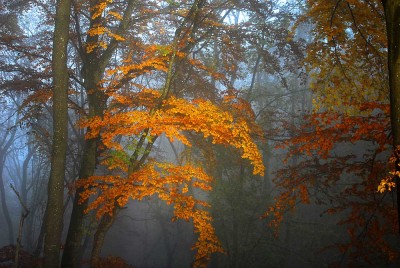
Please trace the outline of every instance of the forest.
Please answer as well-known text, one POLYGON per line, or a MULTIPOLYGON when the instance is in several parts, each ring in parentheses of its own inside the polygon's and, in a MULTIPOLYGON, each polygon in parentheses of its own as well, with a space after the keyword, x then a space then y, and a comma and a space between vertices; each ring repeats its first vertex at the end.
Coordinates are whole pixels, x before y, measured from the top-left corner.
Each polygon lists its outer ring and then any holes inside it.
POLYGON ((107 267, 155 268, 192 267, 228 268, 271 267, 400 267, 400 0, 22 0, 0 0, 0 267, 44 268, 107 267))

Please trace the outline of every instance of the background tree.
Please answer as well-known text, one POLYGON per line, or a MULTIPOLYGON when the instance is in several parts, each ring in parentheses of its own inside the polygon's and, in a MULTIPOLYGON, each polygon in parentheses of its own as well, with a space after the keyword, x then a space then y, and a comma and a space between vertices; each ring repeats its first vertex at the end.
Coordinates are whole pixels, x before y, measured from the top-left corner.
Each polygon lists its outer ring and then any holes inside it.
POLYGON ((13 115, 14 112, 10 109, 8 109, 12 107, 7 107, 8 105, 12 106, 12 104, 3 103, 4 112, 4 118, 11 118, 15 121, 8 120, 7 124, 3 125, 2 131, 4 134, 3 138, 0 143, 0 195, 2 206, 2 211, 8 231, 8 239, 10 244, 14 244, 15 240, 14 239, 14 232, 13 223, 7 203, 6 190, 9 185, 5 185, 5 181, 4 177, 5 173, 5 168, 6 160, 9 154, 13 144, 15 142, 17 133, 16 124, 18 120, 18 115, 13 115))
MULTIPOLYGON (((105 104, 107 97, 99 86, 99 84, 104 75, 104 71, 117 47, 118 43, 124 38, 117 38, 125 31, 129 24, 131 15, 136 3, 135 1, 128 1, 127 5, 122 6, 124 14, 122 17, 116 17, 121 19, 114 37, 110 42, 105 50, 102 51, 100 45, 101 40, 100 35, 95 32, 105 20, 102 14, 105 6, 102 6, 103 1, 91 1, 88 6, 79 6, 76 2, 74 8, 74 20, 77 37, 76 44, 78 52, 83 64, 80 70, 82 76, 83 86, 87 95, 89 108, 88 117, 102 116, 105 108, 105 104), (86 34, 86 41, 84 45, 81 34, 81 19, 79 15, 86 11, 80 8, 90 9, 89 18, 89 30, 86 34), (89 32, 91 28, 92 32, 89 32)), ((84 236, 85 224, 84 218, 85 216, 84 211, 87 206, 87 202, 79 203, 79 197, 80 189, 75 195, 70 223, 62 261, 62 267, 77 267, 82 250, 81 248, 84 236)), ((93 175, 96 165, 98 154, 98 137, 93 138, 85 141, 79 173, 79 178, 86 178, 93 175)))
MULTIPOLYGON (((207 41, 206 37, 214 32, 210 29, 206 28, 203 29, 199 23, 201 20, 196 17, 199 16, 204 16, 206 19, 208 15, 212 18, 214 10, 207 6, 206 6, 204 11, 199 7, 203 7, 204 3, 197 1, 187 6, 183 5, 181 10, 177 9, 177 13, 171 13, 171 24, 178 24, 177 29, 174 34, 175 37, 172 39, 170 47, 162 43, 158 47, 153 45, 138 45, 140 44, 137 40, 131 53, 140 57, 140 53, 143 53, 144 57, 141 66, 137 64, 138 60, 140 63, 140 58, 133 58, 132 62, 128 61, 120 69, 116 68, 117 72, 110 72, 115 82, 108 85, 108 90, 112 90, 109 94, 131 80, 139 76, 153 71, 153 73, 157 74, 157 72, 162 73, 158 68, 162 68, 166 61, 170 59, 171 66, 167 68, 168 72, 166 74, 163 98, 167 97, 172 88, 170 89, 171 85, 174 86, 175 81, 179 81, 178 77, 180 74, 178 73, 179 67, 174 68, 176 63, 177 67, 185 62, 179 55, 175 56, 175 54, 181 51, 187 53, 197 45, 207 41), (175 16, 181 14, 178 12, 186 12, 186 11, 190 12, 180 22, 175 21, 176 17, 175 16), (155 51, 159 58, 145 58, 151 56, 155 51), (137 49, 142 47, 144 49, 148 49, 148 51, 139 52, 137 49), (192 40, 186 41, 187 36, 193 36, 192 40), (183 48, 179 48, 180 45, 184 46, 183 48), (178 47, 180 51, 177 51, 178 47)), ((139 140, 132 159, 137 157, 138 167, 145 161, 150 151, 145 147, 149 145, 145 141, 146 134, 139 139, 139 140), (142 154, 143 149, 146 153, 142 154)), ((99 36, 95 38, 103 38, 111 34, 107 27, 101 29, 96 23, 93 30, 89 30, 88 35, 99 36), (102 31, 97 32, 98 28, 102 31)), ((161 8, 161 13, 155 9, 153 14, 149 9, 147 14, 154 16, 164 15, 164 11, 163 6, 156 5, 154 7, 161 8)), ((67 243, 64 255, 67 261, 75 259, 70 257, 68 252, 70 239, 67 239, 67 243)), ((101 21, 101 17, 99 11, 96 11, 96 8, 100 8, 100 5, 92 9, 93 14, 92 19, 95 14, 97 20, 101 21)), ((110 225, 105 223, 100 226, 104 226, 103 233, 109 229, 110 225)), ((193 61, 200 67, 196 67, 201 71, 204 69, 199 62, 193 61)), ((100 235, 100 231, 95 237, 101 238, 99 241, 104 239, 104 234, 100 235)), ((81 216, 73 214, 72 219, 76 220, 81 218, 81 216)), ((98 89, 98 95, 103 94, 104 89, 98 89)), ((101 51, 101 47, 96 47, 98 43, 94 42, 95 48, 101 51)), ((109 46, 104 50, 108 53, 111 51, 109 46)), ((77 250, 76 243, 70 248, 77 250)), ((86 53, 94 54, 91 48, 86 53)), ((97 252, 94 256, 98 255, 99 250, 97 249, 93 252, 97 252)), ((117 38, 119 42, 125 41, 121 38, 117 38)), ((98 64, 94 64, 94 68, 99 66, 98 64)), ((72 224, 70 228, 74 228, 75 224, 72 224)), ((199 78, 202 82, 206 79, 199 78)), ((92 136, 90 140, 96 140, 92 136)), ((111 221, 111 219, 105 219, 105 221, 111 221)), ((96 105, 97 109, 102 106, 96 105)), ((167 33, 171 37, 171 32, 167 33)), ((160 42, 157 38, 155 42, 160 42)), ((222 6, 218 8, 222 10, 222 6)), ((183 86, 179 83, 179 87, 183 86)), ((95 70, 101 73, 98 69, 95 70)), ((135 168, 132 164, 132 168, 135 169, 135 168)), ((134 6, 137 8, 141 6, 134 6)), ((201 83, 197 83, 198 86, 201 83)), ((103 243, 99 243, 100 246, 103 243)), ((85 69, 87 71, 86 66, 85 69)))
POLYGON ((298 135, 286 143, 290 151, 289 158, 301 155, 303 159, 296 165, 282 169, 275 182, 282 189, 269 213, 275 215, 274 225, 282 219, 282 212, 292 209, 298 202, 307 204, 313 201, 327 206, 325 213, 331 214, 340 213, 339 224, 346 226, 350 237, 348 242, 337 242, 336 246, 343 255, 340 265, 347 261, 352 264, 393 262, 399 257, 392 239, 396 240, 393 232, 398 225, 395 220, 395 212, 397 208, 392 202, 389 195, 380 196, 376 190, 382 177, 388 172, 389 133, 390 129, 389 125, 386 48, 385 25, 384 13, 380 1, 366 3, 362 1, 337 1, 330 3, 315 3, 307 2, 308 16, 298 22, 298 25, 310 19, 315 26, 314 35, 315 41, 309 45, 306 61, 308 72, 312 74, 311 87, 313 91, 313 113, 306 117, 305 124, 300 128, 294 129, 298 135), (369 17, 368 21, 359 19, 369 17))
POLYGON ((52 61, 53 83, 53 134, 50 176, 48 186, 48 194, 45 223, 44 264, 47 267, 59 267, 59 260, 64 209, 63 211, 64 193, 65 165, 67 149, 68 125, 68 108, 67 104, 68 88, 67 47, 69 39, 69 29, 71 1, 67 0, 61 0, 57 2, 53 42, 52 61))
MULTIPOLYGON (((389 77, 390 99, 391 111, 390 115, 393 139, 394 153, 397 160, 399 158, 397 151, 397 149, 400 143, 400 135, 399 131, 400 117, 399 111, 400 103, 400 82, 399 78, 400 68, 400 42, 399 31, 400 31, 398 14, 400 9, 400 1, 389 1, 383 0, 382 3, 384 8, 386 23, 386 27, 388 50, 388 73, 389 77)), ((399 233, 400 231, 400 179, 398 174, 396 173, 394 180, 397 188, 397 200, 399 233)), ((399 160, 395 161, 395 171, 399 172, 399 160)))

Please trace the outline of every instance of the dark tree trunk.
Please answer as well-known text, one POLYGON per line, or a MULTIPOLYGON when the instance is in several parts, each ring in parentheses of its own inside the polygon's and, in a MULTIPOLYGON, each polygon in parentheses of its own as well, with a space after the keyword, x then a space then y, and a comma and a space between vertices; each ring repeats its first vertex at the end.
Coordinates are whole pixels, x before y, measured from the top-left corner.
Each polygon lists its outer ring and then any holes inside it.
MULTIPOLYGON (((96 116, 102 116, 106 105, 107 97, 102 90, 98 88, 98 83, 103 77, 103 73, 119 42, 113 39, 106 50, 101 56, 96 49, 90 53, 86 52, 83 56, 84 65, 82 68, 82 72, 85 82, 84 86, 88 96, 89 114, 89 118, 96 116)), ((63 255, 61 266, 66 268, 79 267, 79 263, 82 251, 82 245, 85 235, 85 216, 84 212, 88 205, 88 202, 79 203, 79 196, 83 189, 77 189, 74 199, 72 213, 63 255)), ((99 137, 87 140, 86 139, 83 155, 82 163, 79 174, 79 178, 86 178, 93 175, 96 166, 97 148, 99 137)), ((123 35, 129 25, 130 18, 136 3, 136 0, 129 0, 122 20, 117 31, 119 35, 123 35)), ((89 36, 88 34, 86 43, 97 43, 99 40, 99 35, 89 36)), ((101 16, 90 21, 90 28, 101 22, 101 16)), ((93 8, 99 1, 91 1, 91 10, 94 12, 93 8)), ((83 47, 81 51, 86 51, 83 47)))
MULTIPOLYGON (((85 236, 85 214, 84 212, 87 207, 88 203, 87 201, 83 203, 79 204, 79 196, 82 191, 81 189, 77 189, 74 199, 72 212, 66 241, 63 254, 61 266, 70 268, 71 267, 79 267, 79 263, 81 255, 82 249, 82 241, 85 236)), ((97 139, 93 139, 85 141, 84 155, 83 156, 82 164, 79 175, 80 178, 85 178, 90 177, 93 173, 95 168, 96 162, 97 139)))
MULTIPOLYGON (((84 212, 88 205, 88 202, 79 203, 79 197, 82 189, 78 188, 74 197, 72 213, 63 255, 61 266, 70 268, 73 267, 79 267, 79 263, 82 249, 82 244, 85 234, 85 214, 84 212)), ((98 83, 102 77, 104 69, 100 69, 99 64, 99 60, 95 52, 93 52, 85 55, 85 65, 83 69, 83 73, 85 84, 85 89, 88 94, 89 114, 89 118, 103 115, 106 97, 102 91, 98 89, 98 83)), ((85 140, 85 144, 83 153, 82 162, 79 173, 79 178, 87 178, 93 175, 96 165, 98 138, 92 138, 94 139, 85 140)), ((93 36, 88 36, 87 42, 98 43, 98 35, 93 36)), ((99 22, 96 20, 91 21, 92 26, 99 22)))
POLYGON ((63 210, 63 200, 66 154, 67 149, 68 123, 68 106, 67 106, 68 92, 67 46, 69 39, 69 26, 70 18, 71 0, 58 0, 57 2, 53 40, 52 68, 53 74, 53 136, 50 177, 48 184, 48 194, 45 223, 44 263, 44 267, 59 267, 60 244, 62 230, 63 210))
MULTIPOLYGON (((384 6, 385 13, 388 44, 388 60, 389 78, 390 96, 391 116, 390 114, 391 121, 393 140, 393 144, 397 160, 396 163, 396 171, 400 171, 400 157, 399 153, 400 139, 400 0, 383 0, 382 2, 384 6)), ((400 178, 398 175, 396 178, 397 202, 399 231, 400 233, 400 178)))

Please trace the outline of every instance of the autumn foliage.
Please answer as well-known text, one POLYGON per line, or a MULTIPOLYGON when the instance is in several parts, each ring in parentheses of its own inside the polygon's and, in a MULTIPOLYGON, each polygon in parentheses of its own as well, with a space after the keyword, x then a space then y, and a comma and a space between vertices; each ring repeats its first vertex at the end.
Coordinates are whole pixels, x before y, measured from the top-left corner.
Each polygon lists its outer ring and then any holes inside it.
POLYGON ((264 170, 261 155, 251 136, 252 130, 244 118, 236 118, 229 112, 221 107, 227 108, 232 98, 227 96, 220 107, 205 100, 188 100, 172 97, 165 99, 156 110, 160 96, 159 92, 152 90, 145 90, 131 96, 111 95, 116 108, 106 112, 103 118, 96 117, 82 122, 80 126, 89 128, 86 138, 91 138, 100 135, 106 153, 103 157, 103 163, 114 175, 95 176, 78 181, 78 186, 87 189, 80 195, 83 201, 98 193, 97 197, 90 205, 88 210, 96 209, 98 218, 107 213, 111 215, 116 207, 122 207, 126 205, 129 199, 139 200, 156 195, 162 200, 174 207, 174 214, 177 219, 192 220, 199 239, 194 246, 197 251, 196 259, 200 261, 208 260, 211 253, 223 251, 212 227, 212 218, 205 208, 209 206, 206 201, 197 199, 193 196, 193 189, 208 191, 212 189, 212 178, 207 175, 201 167, 196 167, 188 163, 182 166, 178 166, 172 163, 160 163, 155 160, 149 160, 139 165, 137 161, 132 161, 132 157, 136 152, 132 151, 138 141, 137 137, 146 136, 146 142, 149 146, 161 135, 168 137, 171 141, 178 140, 187 146, 193 145, 184 133, 194 133, 201 134, 204 139, 210 138, 213 143, 233 146, 241 152, 242 158, 248 159, 254 168, 253 174, 263 175, 264 170), (139 105, 136 110, 127 110, 121 107, 135 100, 139 105))
POLYGON ((315 24, 315 41, 309 44, 305 64, 310 75, 310 86, 313 91, 313 111, 301 119, 301 124, 295 125, 291 122, 285 123, 286 131, 291 133, 291 137, 276 147, 287 150, 287 156, 285 162, 288 166, 278 171, 274 181, 279 190, 274 205, 269 208, 265 215, 271 217, 270 226, 277 228, 284 219, 285 215, 299 205, 314 203, 326 207, 324 215, 341 215, 337 225, 344 226, 348 232, 348 241, 335 241, 330 248, 336 248, 344 257, 335 265, 342 266, 346 263, 351 266, 376 265, 381 262, 387 263, 399 259, 399 250, 392 244, 391 239, 398 235, 397 206, 393 199, 393 193, 384 192, 393 187, 394 161, 388 161, 391 151, 390 106, 388 101, 386 39, 384 33, 384 17, 380 1, 307 1, 308 14, 300 19, 298 23, 311 22, 315 24))
MULTIPOLYGON (((196 251, 196 266, 205 266, 212 253, 223 251, 221 245, 215 234, 206 195, 198 193, 212 190, 213 180, 203 167, 190 162, 170 163, 153 157, 153 149, 157 146, 161 136, 168 138, 172 142, 179 142, 188 147, 196 146, 196 140, 202 139, 213 144, 233 147, 240 156, 252 166, 254 175, 264 175, 264 168, 261 154, 255 142, 262 134, 255 122, 255 117, 249 103, 239 97, 226 77, 220 71, 233 70, 235 58, 229 55, 233 50, 232 40, 224 31, 232 31, 219 17, 220 10, 214 11, 206 1, 183 1, 177 5, 174 1, 149 1, 144 4, 137 1, 118 2, 110 0, 84 1, 74 3, 73 10, 77 25, 72 31, 71 40, 76 46, 77 66, 81 65, 80 73, 71 69, 71 80, 79 81, 78 86, 87 102, 81 106, 71 100, 76 91, 70 90, 69 107, 76 111, 76 118, 80 118, 77 132, 85 132, 87 144, 97 146, 97 163, 89 166, 106 167, 104 174, 80 178, 73 189, 84 189, 80 194, 80 205, 90 201, 86 211, 94 210, 99 220, 105 215, 115 216, 119 209, 127 205, 129 200, 141 200, 149 198, 158 198, 174 208, 174 220, 181 219, 192 222, 199 239, 193 246, 196 251), (193 48, 211 38, 225 49, 220 69, 194 57, 193 48), (188 84, 176 84, 184 74, 188 84), (210 81, 221 84, 221 88, 212 87, 210 81), (167 12, 169 6, 177 7, 167 12), (153 82, 145 83, 146 78, 153 82), (199 85, 205 88, 198 90, 199 85), (77 18, 82 15, 82 20, 77 18)), ((24 107, 38 106, 50 103, 52 99, 51 89, 43 88, 34 92, 25 100, 24 107)), ((103 259, 99 267, 119 261, 103 259)), ((82 174, 90 174, 94 172, 85 170, 82 174)))
MULTIPOLYGON (((212 77, 223 80, 222 76, 203 65, 199 60, 186 60, 186 53, 179 51, 190 45, 190 40, 185 34, 181 37, 178 30, 176 38, 170 45, 147 45, 137 42, 136 46, 140 51, 135 60, 130 56, 121 65, 109 68, 98 89, 104 93, 108 100, 108 107, 101 116, 93 116, 80 121, 80 127, 87 129, 86 139, 100 138, 101 164, 108 168, 109 174, 80 179, 75 186, 85 188, 80 195, 82 202, 94 197, 86 211, 95 210, 98 218, 106 214, 113 216, 117 209, 125 207, 130 199, 139 200, 155 196, 174 207, 174 219, 182 219, 193 222, 194 230, 199 236, 193 247, 196 251, 195 265, 202 267, 206 265, 212 253, 223 251, 214 231, 211 216, 207 210, 209 204, 204 200, 195 197, 195 191, 210 191, 212 187, 212 178, 199 166, 188 163, 181 165, 163 162, 152 158, 151 151, 160 136, 165 135, 171 142, 179 141, 186 146, 193 146, 188 134, 197 135, 214 143, 232 146, 254 167, 254 174, 262 175, 264 171, 261 155, 251 135, 259 134, 254 124, 254 116, 246 103, 228 93, 217 102, 201 99, 193 99, 174 96, 171 91, 171 72, 174 64, 186 62, 196 68, 209 73, 212 77), (142 75, 156 72, 168 75, 164 84, 160 89, 152 89, 139 84, 131 83, 126 87, 127 82, 142 75)), ((97 36, 104 40, 112 39, 123 41, 122 37, 112 33, 108 28, 100 24, 93 25, 88 32, 88 36, 97 36)), ((107 42, 86 43, 86 53, 92 53, 96 50, 108 50, 107 42)), ((92 19, 98 18, 106 9, 108 1, 100 3, 92 13, 92 19)), ((111 16, 115 19, 121 19, 120 15, 108 12, 106 16, 111 16)))
MULTIPOLYGON (((91 265, 97 267, 128 267, 120 258, 99 258, 104 239, 117 214, 133 200, 159 199, 173 208, 173 221, 182 220, 192 223, 197 239, 192 248, 196 251, 194 266, 206 267, 212 253, 224 252, 213 225, 210 194, 219 178, 210 176, 219 172, 224 182, 249 187, 249 191, 231 191, 229 198, 216 191, 222 207, 231 200, 233 219, 238 219, 236 206, 246 198, 251 203, 255 195, 248 194, 255 187, 246 180, 249 166, 254 176, 264 176, 263 158, 257 144, 260 140, 266 148, 278 139, 274 151, 266 154, 275 165, 273 156, 283 153, 285 158, 279 170, 262 178, 262 196, 269 201, 269 176, 273 174, 274 203, 264 212, 276 234, 285 217, 300 205, 316 204, 325 209, 323 216, 336 215, 340 226, 347 230, 347 240, 332 242, 332 247, 350 258, 343 258, 351 265, 374 265, 399 259, 400 254, 392 242, 398 226, 397 206, 391 191, 395 186, 398 149, 393 152, 389 115, 387 52, 384 14, 381 0, 298 1, 208 1, 204 0, 182 1, 97 0, 93 1, 73 1, 69 37, 68 62, 69 88, 69 141, 70 147, 66 184, 76 191, 70 226, 71 236, 66 239, 63 265, 67 267, 80 258, 79 245, 83 240, 84 213, 94 212, 100 224, 93 226, 94 238, 91 265), (179 143, 184 149, 182 155, 174 149, 176 161, 163 159, 156 153, 168 142, 171 147, 179 143), (224 159, 210 159, 218 155, 230 155, 232 151, 241 158, 225 165, 224 159), (231 173, 218 170, 218 163, 230 171, 239 168, 231 181, 231 173), (306 112, 308 94, 312 95, 312 110, 306 112), (274 138, 267 142, 260 138, 274 132, 274 138), (255 120, 265 120, 265 129, 261 130, 255 120), (296 23, 292 23, 297 12, 302 14, 296 23), (295 113, 298 106, 307 115, 295 113), (183 157, 193 150, 193 159, 183 157), (218 151, 224 147, 230 147, 224 154, 218 151), (301 93, 303 100, 296 99, 301 93)), ((14 89, 22 79, 27 83, 20 87, 32 89, 20 108, 27 115, 22 119, 40 127, 41 116, 50 112, 52 103, 50 49, 51 31, 44 27, 39 38, 16 38, 6 35, 0 38, 2 47, 6 45, 19 62, 32 62, 30 73, 2 62, 2 68, 20 74, 12 79, 14 89)), ((54 22, 51 2, 31 5, 44 13, 40 16, 50 28, 54 22)), ((236 248, 229 251, 233 259, 243 258, 239 239, 234 238, 236 248)), ((43 127, 42 143, 46 145, 52 124, 43 127)), ((240 231, 237 223, 232 229, 236 236, 240 231)))
POLYGON ((275 203, 265 215, 273 217, 269 225, 278 228, 286 213, 292 211, 298 204, 309 204, 313 202, 327 207, 325 215, 340 214, 342 218, 338 224, 346 226, 351 240, 346 243, 335 243, 335 247, 345 254, 349 254, 355 260, 361 256, 366 263, 374 263, 376 256, 386 260, 392 260, 398 257, 398 252, 383 238, 395 234, 397 229, 397 221, 396 206, 392 204, 388 194, 382 195, 377 190, 383 177, 387 177, 390 167, 387 166, 388 152, 390 145, 389 135, 390 125, 388 114, 388 105, 371 103, 364 106, 364 112, 369 112, 370 115, 351 116, 329 112, 310 115, 304 119, 304 124, 297 130, 299 135, 285 142, 280 148, 290 148, 286 160, 289 167, 279 170, 275 180, 276 186, 281 189, 279 194, 275 199, 275 203), (302 156, 295 165, 289 163, 291 158, 302 156), (366 151, 359 149, 367 147, 366 151))
POLYGON ((312 81, 309 85, 313 91, 313 102, 314 110, 343 112, 357 114, 360 109, 360 105, 371 102, 388 102, 387 56, 384 13, 381 0, 375 0, 366 2, 361 0, 341 1, 311 1, 306 1, 306 13, 298 20, 297 24, 310 23, 314 24, 312 33, 314 41, 307 46, 307 53, 304 63, 312 81))
POLYGON ((231 107, 232 97, 227 95, 219 107, 209 101, 199 99, 190 101, 182 98, 171 97, 159 103, 160 93, 154 90, 144 90, 137 93, 132 93, 128 96, 115 93, 111 95, 112 100, 111 107, 117 107, 106 112, 103 118, 97 117, 82 121, 81 126, 89 129, 86 138, 90 139, 100 135, 106 153, 103 157, 103 164, 115 175, 95 176, 79 181, 78 185, 87 189, 81 195, 82 200, 88 199, 91 195, 100 194, 90 205, 88 209, 97 209, 98 218, 106 213, 112 214, 113 209, 117 206, 122 207, 126 205, 129 199, 139 200, 156 195, 162 200, 174 207, 175 217, 186 220, 192 220, 199 237, 194 247, 197 251, 197 260, 207 260, 211 253, 223 251, 211 225, 212 219, 206 209, 209 205, 206 201, 197 199, 193 195, 193 189, 208 191, 212 189, 212 178, 207 175, 201 167, 196 167, 188 163, 182 166, 178 166, 172 163, 160 163, 155 160, 149 160, 142 163, 132 160, 132 156, 138 153, 133 151, 138 141, 138 137, 146 136, 147 145, 153 144, 159 135, 164 135, 172 141, 178 140, 187 146, 192 146, 190 140, 186 137, 186 133, 194 133, 201 134, 204 139, 210 138, 213 143, 233 146, 241 153, 242 157, 248 159, 254 168, 254 174, 262 175, 264 171, 261 155, 251 136, 252 130, 244 117, 235 118, 226 108, 231 107), (138 105, 134 110, 131 106, 135 101, 138 105), (130 107, 123 107, 130 102, 130 107))

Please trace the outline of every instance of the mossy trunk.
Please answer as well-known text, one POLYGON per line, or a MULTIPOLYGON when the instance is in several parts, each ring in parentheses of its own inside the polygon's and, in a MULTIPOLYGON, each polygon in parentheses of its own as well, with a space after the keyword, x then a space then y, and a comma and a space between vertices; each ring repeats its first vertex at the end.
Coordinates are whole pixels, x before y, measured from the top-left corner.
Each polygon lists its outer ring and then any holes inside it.
POLYGON ((67 104, 68 96, 68 80, 67 57, 67 47, 69 39, 69 29, 71 2, 70 0, 58 0, 56 8, 55 26, 53 40, 52 68, 53 74, 53 133, 50 176, 48 184, 48 194, 45 223, 44 263, 44 267, 59 267, 60 244, 62 230, 63 212, 63 198, 64 188, 65 166, 68 135, 68 108, 67 104))

